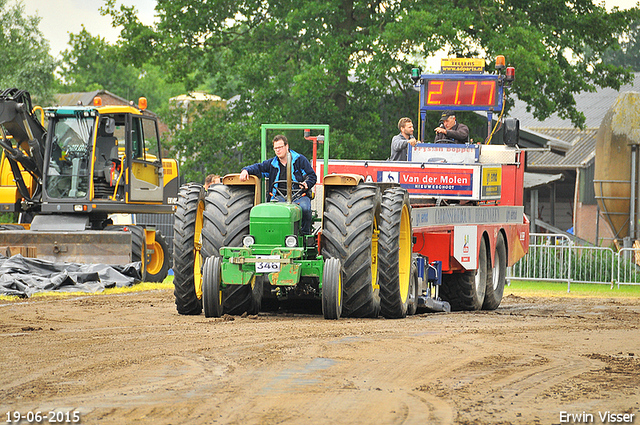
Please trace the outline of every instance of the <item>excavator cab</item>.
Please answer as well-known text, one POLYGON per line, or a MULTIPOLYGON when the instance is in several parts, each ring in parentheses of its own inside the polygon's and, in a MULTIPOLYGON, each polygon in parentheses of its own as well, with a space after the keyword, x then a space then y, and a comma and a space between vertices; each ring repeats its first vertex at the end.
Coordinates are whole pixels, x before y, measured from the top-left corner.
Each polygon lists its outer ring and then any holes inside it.
POLYGON ((163 202, 163 169, 157 125, 154 119, 129 112, 130 107, 114 106, 106 106, 90 110, 85 107, 63 108, 47 111, 51 141, 45 154, 45 164, 43 201, 55 202, 69 200, 135 202, 163 202))
POLYGON ((48 197, 56 199, 88 199, 90 185, 92 137, 95 120, 95 116, 84 116, 80 114, 74 114, 67 116, 50 117, 50 123, 49 130, 52 136, 48 151, 45 155, 46 171, 44 178, 44 192, 48 197))

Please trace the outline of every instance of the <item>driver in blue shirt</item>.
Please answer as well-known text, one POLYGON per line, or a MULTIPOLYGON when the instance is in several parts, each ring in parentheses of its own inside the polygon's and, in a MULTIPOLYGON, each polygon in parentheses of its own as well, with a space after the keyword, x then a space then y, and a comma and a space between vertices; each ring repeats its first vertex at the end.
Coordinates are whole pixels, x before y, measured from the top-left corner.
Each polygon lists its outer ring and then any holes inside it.
MULTIPOLYGON (((287 154, 291 152, 291 157, 293 171, 292 176, 292 181, 298 183, 300 187, 304 189, 304 193, 297 199, 293 201, 300 206, 302 210, 302 217, 301 230, 303 234, 311 234, 311 188, 317 183, 317 178, 316 174, 307 158, 301 154, 289 149, 289 145, 286 136, 280 134, 275 136, 272 142, 275 153, 275 157, 266 160, 262 162, 250 165, 243 168, 240 174, 240 181, 247 181, 249 175, 269 178, 269 194, 271 200, 285 201, 284 197, 277 195, 275 186, 276 182, 286 180, 287 164, 287 154)), ((278 188, 282 193, 286 193, 286 184, 278 183, 278 188)), ((297 185, 294 184, 294 193, 297 185)))

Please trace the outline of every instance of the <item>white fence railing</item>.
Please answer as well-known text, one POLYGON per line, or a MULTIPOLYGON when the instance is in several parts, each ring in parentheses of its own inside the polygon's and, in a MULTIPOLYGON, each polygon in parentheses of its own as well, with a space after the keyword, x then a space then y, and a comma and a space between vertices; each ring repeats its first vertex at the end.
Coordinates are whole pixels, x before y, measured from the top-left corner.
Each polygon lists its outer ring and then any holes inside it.
POLYGON ((569 292, 571 283, 591 283, 616 285, 640 285, 640 248, 625 248, 616 253, 610 248, 575 245, 566 235, 531 233, 529 251, 520 261, 507 270, 507 280, 554 281, 566 281, 569 292))

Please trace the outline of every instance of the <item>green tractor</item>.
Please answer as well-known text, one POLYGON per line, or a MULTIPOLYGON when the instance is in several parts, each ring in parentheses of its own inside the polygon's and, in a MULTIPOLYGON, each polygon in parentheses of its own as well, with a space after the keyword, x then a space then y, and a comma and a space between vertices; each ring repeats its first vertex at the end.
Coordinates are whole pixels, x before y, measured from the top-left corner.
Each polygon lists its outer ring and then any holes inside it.
MULTIPOLYGON (((223 315, 258 314, 263 300, 321 299, 323 316, 327 319, 337 319, 342 316, 399 318, 415 312, 417 305, 418 274, 412 258, 412 235, 410 206, 408 193, 398 185, 366 183, 362 176, 329 174, 325 172, 317 184, 314 215, 315 228, 311 235, 301 235, 300 230, 302 215, 300 207, 293 202, 300 192, 289 175, 286 180, 285 202, 262 202, 263 187, 256 176, 242 183, 237 174, 225 176, 222 184, 212 185, 206 193, 201 185, 192 183, 183 186, 179 192, 174 231, 174 269, 175 301, 179 314, 200 314, 204 308, 205 317, 219 317, 223 315)), ((262 125, 262 157, 266 158, 266 129, 316 129, 324 132, 324 170, 327 170, 329 131, 326 125, 262 125)))

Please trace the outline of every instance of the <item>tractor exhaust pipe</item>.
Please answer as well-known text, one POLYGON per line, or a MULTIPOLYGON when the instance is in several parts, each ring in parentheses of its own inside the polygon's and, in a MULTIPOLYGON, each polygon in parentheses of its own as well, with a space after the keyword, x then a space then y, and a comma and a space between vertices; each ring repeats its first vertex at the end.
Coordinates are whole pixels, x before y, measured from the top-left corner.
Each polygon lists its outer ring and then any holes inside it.
POLYGON ((289 151, 287 154, 287 203, 292 203, 292 161, 291 154, 289 151))

